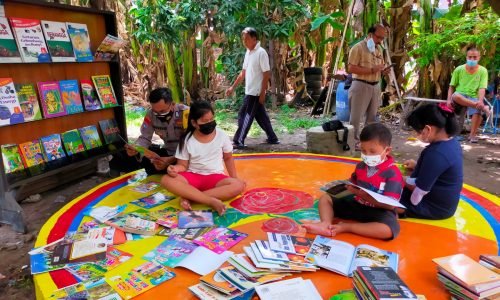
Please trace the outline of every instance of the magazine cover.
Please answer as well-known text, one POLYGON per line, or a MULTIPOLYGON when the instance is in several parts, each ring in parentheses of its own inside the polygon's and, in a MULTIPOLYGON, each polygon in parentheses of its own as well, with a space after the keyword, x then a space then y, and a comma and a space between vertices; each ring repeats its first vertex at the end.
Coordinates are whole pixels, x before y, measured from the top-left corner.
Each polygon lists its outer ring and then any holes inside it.
POLYGON ((132 190, 137 192, 144 193, 148 193, 160 187, 160 184, 157 182, 145 182, 147 183, 142 183, 138 185, 134 186, 133 186, 132 190))
POLYGON ((36 91, 35 86, 30 83, 25 84, 15 84, 15 88, 17 93, 18 98, 25 122, 29 121, 38 120, 42 119, 42 114, 40 108, 36 91))
POLYGON ((177 266, 181 261, 195 250, 199 246, 190 241, 177 236, 171 236, 156 248, 150 252, 146 253, 143 258, 150 261, 154 261, 163 265, 173 268, 177 266))
POLYGON ((202 246, 218 254, 222 253, 238 243, 246 237, 248 236, 247 234, 230 229, 226 228, 215 228, 192 241, 196 244, 202 246))
MULTIPOLYGON (((175 198, 174 196, 170 195, 166 195, 162 193, 156 193, 133 201, 130 203, 144 208, 150 209, 163 204, 175 198)), ((177 220, 177 215, 176 218, 177 220)))
POLYGON ((62 145, 61 138, 59 134, 51 134, 53 135, 46 136, 41 138, 40 140, 43 147, 46 155, 47 161, 53 161, 57 160, 66 156, 62 147, 62 145))
POLYGON ((150 216, 155 219, 156 223, 165 227, 172 228, 176 228, 178 224, 177 214, 177 210, 176 209, 171 207, 167 207, 167 208, 161 210, 153 211, 149 211, 150 216))
POLYGON ((125 46, 126 42, 123 40, 117 37, 108 34, 97 49, 94 56, 96 61, 109 61, 113 59, 119 51, 119 50, 125 46))
POLYGON ((93 84, 92 81, 88 80, 81 80, 81 84, 83 99, 84 106, 87 111, 97 110, 101 108, 101 105, 99 101, 93 84))
POLYGON ((177 227, 175 227, 170 228, 165 228, 161 230, 158 234, 158 235, 163 236, 177 236, 188 240, 192 240, 203 234, 211 229, 211 227, 201 228, 191 228, 181 229, 177 227))
POLYGON ((113 107, 118 105, 114 91, 111 82, 109 75, 101 75, 97 76, 92 76, 92 80, 98 95, 101 102, 101 106, 104 108, 113 107))
POLYGON ((72 114, 76 113, 83 112, 82 101, 80 94, 79 86, 77 80, 63 80, 58 82, 59 83, 63 104, 66 110, 67 114, 72 114))
POLYGON ((69 35, 67 32, 66 24, 63 22, 57 22, 41 20, 41 25, 49 51, 51 58, 52 62, 72 62, 76 61, 73 51, 73 49, 69 35))
POLYGON ((101 138, 100 140, 99 134, 95 125, 92 125, 81 128, 78 129, 84 144, 86 150, 89 150, 100 147, 102 146, 101 138))
POLYGON ((86 24, 75 23, 71 23, 67 22, 66 24, 68 33, 70 37, 73 49, 75 55, 76 61, 81 62, 93 62, 93 56, 90 47, 90 39, 88 30, 86 24))
POLYGON ((64 146, 64 147, 68 156, 74 155, 74 154, 82 152, 85 150, 84 146, 77 129, 73 129, 62 133, 62 138, 64 146))
POLYGON ((84 284, 89 296, 89 299, 96 300, 121 300, 120 296, 115 291, 105 280, 104 278, 98 278, 90 281, 84 282, 84 284))
POLYGON ((7 18, 0 16, 0 63, 11 63, 22 62, 22 60, 15 40, 12 32, 7 18))
POLYGON ((26 167, 30 167, 42 164, 45 162, 41 146, 39 140, 32 140, 34 141, 27 142, 20 144, 19 145, 20 151, 21 149, 22 158, 26 167))
POLYGON ((10 125, 25 122, 24 118, 13 82, 11 78, 0 78, 0 126, 10 125))
POLYGON ((61 116, 66 115, 66 111, 62 101, 59 87, 59 83, 55 81, 50 82, 39 82, 38 85, 41 103, 45 118, 49 118, 61 116))
POLYGON ((105 279, 112 288, 124 299, 130 299, 172 278, 176 275, 160 264, 153 262, 147 262, 137 266, 130 271, 113 277, 106 277, 105 279))
POLYGON ((24 62, 50 62, 50 56, 47 49, 41 26, 39 20, 18 18, 9 17, 9 19, 15 39, 17 43, 19 51, 24 62))
POLYGON ((192 211, 181 211, 178 216, 179 228, 190 228, 209 227, 214 225, 212 211, 204 210, 200 210, 196 211, 194 210, 192 211))
POLYGON ((105 142, 107 144, 109 144, 121 141, 120 136, 120 130, 115 119, 109 119, 107 120, 103 120, 99 121, 99 125, 105 142))
POLYGON ((8 144, 4 145, 0 145, 1 149, 2 157, 4 168, 6 174, 12 173, 24 170, 24 165, 21 156, 19 148, 17 144, 8 144))

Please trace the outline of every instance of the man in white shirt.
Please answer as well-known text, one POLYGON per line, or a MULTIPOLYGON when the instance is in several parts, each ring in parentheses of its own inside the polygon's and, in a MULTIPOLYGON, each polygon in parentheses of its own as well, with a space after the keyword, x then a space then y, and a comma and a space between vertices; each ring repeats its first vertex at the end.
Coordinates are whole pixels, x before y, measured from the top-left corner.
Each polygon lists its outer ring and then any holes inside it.
POLYGON ((235 148, 240 149, 245 148, 244 141, 251 127, 254 117, 267 136, 267 144, 278 144, 280 143, 273 129, 268 115, 265 109, 265 100, 266 92, 271 74, 269 63, 269 58, 267 52, 261 47, 256 30, 250 27, 246 27, 242 32, 242 41, 247 50, 244 61, 242 70, 233 84, 226 93, 229 97, 233 92, 235 87, 245 78, 245 97, 241 108, 238 115, 238 128, 234 136, 233 140, 235 148))

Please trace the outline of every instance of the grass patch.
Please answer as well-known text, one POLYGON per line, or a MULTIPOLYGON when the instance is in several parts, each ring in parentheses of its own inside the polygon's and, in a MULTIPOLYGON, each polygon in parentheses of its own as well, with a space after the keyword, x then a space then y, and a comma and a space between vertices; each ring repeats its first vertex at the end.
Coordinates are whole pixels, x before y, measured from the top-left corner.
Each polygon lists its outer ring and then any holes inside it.
POLYGON ((291 134, 294 134, 297 129, 310 129, 308 128, 319 126, 330 119, 327 118, 317 118, 300 116, 295 108, 291 108, 286 105, 282 105, 278 114, 277 119, 279 126, 277 129, 278 132, 283 132, 291 134))

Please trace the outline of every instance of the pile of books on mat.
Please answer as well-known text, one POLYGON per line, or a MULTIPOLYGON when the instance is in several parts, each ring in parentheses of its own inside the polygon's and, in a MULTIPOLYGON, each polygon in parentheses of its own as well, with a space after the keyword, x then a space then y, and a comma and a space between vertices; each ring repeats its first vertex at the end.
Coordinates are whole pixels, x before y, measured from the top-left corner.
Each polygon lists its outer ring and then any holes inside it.
POLYGON ((498 270, 498 256, 481 256, 481 261, 478 263, 471 258, 463 254, 457 254, 455 255, 432 259, 438 266, 438 279, 443 283, 445 287, 452 296, 452 299, 500 299, 500 274, 494 271, 496 269, 490 269, 484 266, 485 262, 498 270))
MULTIPOLYGON (((189 288, 191 292, 201 299, 232 299, 252 292, 254 288, 261 286, 267 283, 277 281, 296 273, 304 271, 315 272, 318 268, 305 260, 305 254, 308 253, 313 241, 307 238, 274 233, 268 233, 268 241, 258 240, 251 242, 249 246, 243 248, 245 253, 236 254, 230 257, 228 261, 230 265, 221 268, 207 275, 200 278, 200 283, 189 288)), ((293 282, 294 288, 310 291, 310 285, 313 283, 307 283, 293 282), (300 287, 303 283, 307 287, 300 287)))
POLYGON ((354 290, 358 299, 365 300, 370 300, 374 299, 379 300, 400 299, 398 300, 413 299, 418 299, 416 295, 412 292, 393 269, 388 267, 358 267, 354 272, 353 280, 354 290))

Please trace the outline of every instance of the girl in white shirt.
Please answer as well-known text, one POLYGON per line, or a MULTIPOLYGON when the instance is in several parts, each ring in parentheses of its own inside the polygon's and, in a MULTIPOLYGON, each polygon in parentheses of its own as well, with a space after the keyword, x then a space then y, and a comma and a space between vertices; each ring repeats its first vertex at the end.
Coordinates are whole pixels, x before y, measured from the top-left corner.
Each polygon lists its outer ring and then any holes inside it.
POLYGON ((232 153, 233 147, 230 139, 224 131, 217 127, 214 118, 214 112, 209 102, 205 101, 198 101, 191 104, 188 120, 188 126, 185 133, 182 137, 176 152, 177 163, 167 168, 167 176, 163 176, 161 183, 168 190, 181 197, 180 204, 183 209, 191 210, 191 201, 209 205, 222 216, 227 208, 222 201, 228 200, 238 195, 243 191, 245 183, 237 178, 236 170, 232 153), (228 176, 224 173, 224 164, 226 168, 228 176))

